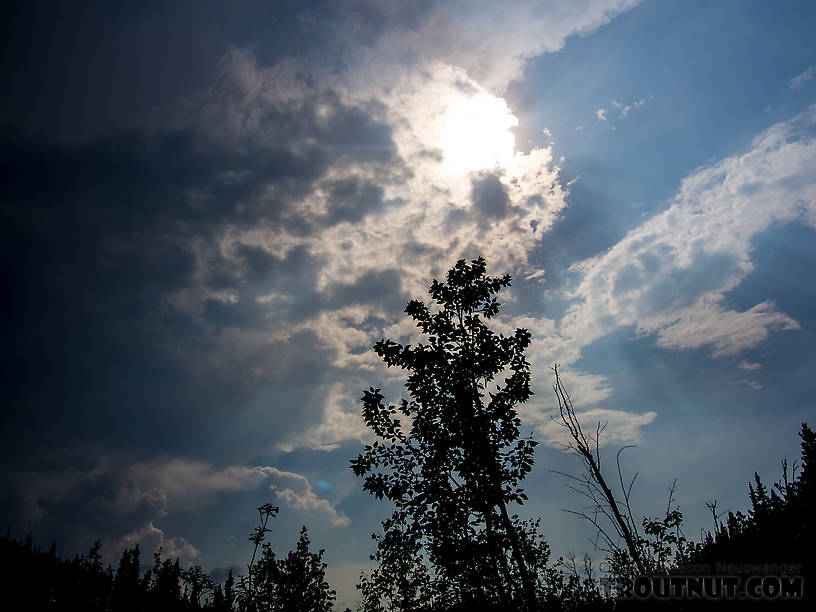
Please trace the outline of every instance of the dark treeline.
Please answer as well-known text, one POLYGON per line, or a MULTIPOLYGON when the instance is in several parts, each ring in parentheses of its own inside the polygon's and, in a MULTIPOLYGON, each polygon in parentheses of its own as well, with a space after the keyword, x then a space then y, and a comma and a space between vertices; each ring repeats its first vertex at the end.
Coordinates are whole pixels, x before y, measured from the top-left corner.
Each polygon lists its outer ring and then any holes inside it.
MULTIPOLYGON (((799 435, 801 442, 801 460, 789 467, 787 460, 783 460, 780 479, 768 488, 756 472, 748 488, 750 507, 746 515, 739 511, 717 512, 715 502, 708 504, 713 516, 714 528, 706 532, 701 542, 687 542, 679 528, 683 516, 676 509, 668 511, 663 521, 643 519, 643 527, 650 526, 648 544, 659 542, 671 556, 662 572, 654 572, 671 588, 671 578, 679 578, 681 582, 689 579, 699 586, 706 587, 705 578, 713 576, 724 576, 732 579, 734 596, 705 597, 705 587, 701 597, 665 597, 653 588, 650 598, 613 598, 608 609, 715 610, 813 610, 813 556, 816 549, 816 530, 814 526, 814 512, 816 497, 816 436, 807 423, 803 423, 799 435)), ((631 590, 632 581, 625 585, 631 590)))
POLYGON ((279 510, 270 504, 259 507, 262 522, 249 539, 255 545, 246 575, 234 577, 231 569, 224 584, 216 584, 196 563, 187 569, 182 568, 178 559, 162 559, 160 551, 154 553, 152 567, 142 572, 140 547, 125 548, 116 568, 104 564, 100 555, 101 542, 97 541, 88 553, 67 560, 58 557, 54 543, 47 552, 34 546, 30 534, 23 543, 10 537, 10 530, 0 542, 0 573, 8 600, 19 604, 9 609, 32 610, 71 610, 125 612, 169 611, 255 612, 274 610, 322 612, 331 610, 335 595, 325 580, 325 565, 322 561, 323 550, 312 553, 306 527, 302 529, 295 549, 279 560, 265 541, 268 520, 279 510))
MULTIPOLYGON (((228 606, 202 605, 200 596, 204 594, 203 584, 194 583, 201 567, 182 570, 178 560, 160 559, 160 553, 155 554, 153 567, 142 574, 141 567, 141 552, 138 546, 124 550, 117 568, 103 564, 100 553, 101 543, 97 541, 87 554, 78 555, 71 560, 59 558, 54 543, 47 552, 33 545, 30 535, 24 543, 13 539, 7 534, 0 542, 1 573, 6 584, 6 593, 14 593, 26 609, 78 609, 98 611, 109 610, 196 610, 200 609, 229 610, 228 606)), ((223 588, 219 591, 224 602, 223 588)))
POLYGON ((798 466, 795 462, 790 473, 787 460, 783 460, 781 478, 768 489, 758 474, 754 472, 754 483, 749 484, 749 498, 751 507, 747 515, 737 512, 728 511, 725 520, 716 512, 716 504, 710 504, 716 526, 712 532, 708 532, 703 542, 697 545, 690 551, 688 562, 714 564, 724 559, 737 559, 743 563, 784 562, 795 560, 804 564, 806 573, 812 571, 814 548, 814 509, 816 505, 816 436, 807 424, 803 422, 799 435, 801 442, 801 458, 798 466))
MULTIPOLYGON (((688 540, 682 530, 683 516, 675 502, 673 485, 664 516, 643 518, 630 506, 631 481, 619 471, 610 479, 601 468, 602 423, 582 425, 555 366, 555 391, 562 424, 584 471, 578 475, 565 474, 572 488, 590 500, 589 509, 571 511, 596 527, 600 567, 588 557, 553 560, 539 521, 522 520, 513 510, 527 500, 522 481, 533 468, 535 439, 521 436, 516 406, 532 396, 530 369, 524 353, 532 338, 524 328, 507 335, 494 333, 486 323, 500 311, 495 295, 510 284, 510 276, 489 277, 482 258, 469 263, 461 259, 442 282, 432 281, 430 306, 413 299, 406 309, 426 340, 413 346, 382 339, 374 349, 387 365, 406 370, 409 398, 390 405, 374 386, 363 393, 363 418, 377 439, 350 463, 373 496, 392 501, 395 510, 374 536, 376 568, 359 578, 360 612, 481 610, 560 611, 603 610, 810 610, 813 604, 814 504, 816 497, 816 436, 806 423, 801 424, 801 459, 790 466, 783 460, 781 478, 768 487, 756 473, 748 488, 750 510, 718 512, 716 502, 710 503, 714 527, 697 542, 688 540)), ((287 557, 277 558, 266 538, 279 508, 267 503, 259 508, 259 524, 252 533, 246 573, 217 584, 197 565, 188 568, 155 552, 150 567, 143 572, 140 548, 125 549, 116 568, 103 564, 98 541, 88 553, 67 561, 57 556, 55 544, 47 551, 12 538, 9 531, 0 542, 0 575, 9 598, 20 602, 19 609, 79 609, 93 611, 200 610, 252 612, 279 610, 329 612, 336 597, 326 580, 322 550, 312 553, 306 527, 287 557)))
MULTIPOLYGON (((296 550, 281 560, 259 541, 261 553, 249 570, 258 582, 255 602, 251 597, 247 577, 234 578, 231 570, 225 584, 216 584, 196 565, 184 570, 177 559, 161 559, 160 553, 154 553, 151 566, 143 573, 140 547, 125 549, 116 568, 103 564, 98 541, 86 553, 69 560, 58 557, 55 543, 46 551, 34 545, 30 535, 23 542, 10 537, 10 529, 0 541, 0 570, 6 595, 30 610, 61 610, 78 609, 91 611, 194 610, 229 611, 254 610, 330 610, 334 593, 328 587, 323 575, 322 553, 309 553, 305 527, 296 550), (277 584, 287 584, 288 593, 276 594, 277 584)), ((703 571, 713 574, 739 574, 741 578, 764 573, 779 575, 779 565, 803 577, 805 598, 801 602, 760 599, 749 609, 764 610, 810 610, 813 602, 806 589, 813 575, 813 556, 816 544, 813 521, 816 492, 816 434, 804 423, 801 429, 801 460, 788 471, 785 461, 780 480, 768 488, 756 474, 748 489, 749 511, 718 515, 714 504, 715 527, 699 542, 672 541, 665 546, 671 556, 664 575, 686 575, 703 571)), ((652 598, 645 600, 621 598, 613 580, 596 578, 573 560, 560 560, 549 570, 540 608, 544 610, 609 610, 654 609, 662 610, 743 609, 750 604, 743 600, 731 601, 697 599, 679 602, 652 598)), ((644 519, 643 524, 664 524, 665 529, 652 529, 653 536, 642 543, 654 542, 672 531, 676 522, 644 519)))
MULTIPOLYGON (((749 582, 753 578, 753 590, 763 589, 763 596, 755 601, 755 609, 762 609, 762 604, 774 603, 784 610, 813 609, 813 571, 816 548, 816 530, 814 523, 816 504, 816 435, 806 422, 800 428, 801 452, 800 462, 789 466, 787 460, 782 461, 781 477, 768 488, 756 472, 748 488, 750 507, 747 514, 730 510, 722 514, 717 514, 716 503, 709 503, 715 528, 707 533, 701 542, 689 544, 671 569, 671 573, 680 574, 695 570, 721 575, 725 574, 737 576, 739 588, 752 588, 749 582), (786 601, 783 593, 774 592, 778 576, 783 589, 786 574, 788 583, 795 583, 800 576, 804 598, 800 601, 786 601)), ((732 609, 744 609, 747 604, 738 598, 730 604, 732 609)))

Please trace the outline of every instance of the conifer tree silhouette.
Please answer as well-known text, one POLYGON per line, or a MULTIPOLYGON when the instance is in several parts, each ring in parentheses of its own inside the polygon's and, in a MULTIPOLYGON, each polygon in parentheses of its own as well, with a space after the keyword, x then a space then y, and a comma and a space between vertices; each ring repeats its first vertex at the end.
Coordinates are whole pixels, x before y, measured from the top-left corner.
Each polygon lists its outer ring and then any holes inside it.
POLYGON ((143 590, 141 581, 140 564, 140 549, 137 544, 133 549, 125 549, 120 560, 113 583, 113 607, 117 610, 127 611, 141 609, 143 590))

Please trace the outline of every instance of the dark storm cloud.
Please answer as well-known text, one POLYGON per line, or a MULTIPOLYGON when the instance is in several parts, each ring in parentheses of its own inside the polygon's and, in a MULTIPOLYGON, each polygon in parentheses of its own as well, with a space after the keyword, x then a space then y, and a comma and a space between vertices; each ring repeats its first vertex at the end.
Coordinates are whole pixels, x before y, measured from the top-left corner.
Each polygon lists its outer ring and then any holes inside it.
MULTIPOLYGON (((238 250, 245 256, 250 253, 249 258, 258 273, 255 282, 236 289, 242 298, 234 302, 227 302, 211 299, 205 301, 204 318, 216 328, 232 327, 261 330, 267 325, 266 316, 269 311, 262 301, 263 294, 286 290, 288 299, 275 307, 276 318, 293 326, 304 323, 318 315, 322 311, 332 311, 355 305, 379 308, 383 312, 400 313, 407 298, 401 287, 400 271, 388 269, 366 272, 350 283, 339 279, 319 291, 316 286, 319 263, 304 253, 303 249, 294 249, 287 258, 279 260, 257 248, 243 246, 238 250)), ((313 344, 318 342, 313 339, 308 343, 313 344)))
MULTIPOLYGON (((195 434, 218 435, 237 409, 262 393, 293 414, 269 430, 246 428, 247 440, 257 448, 310 423, 310 408, 320 409, 319 389, 298 382, 310 372, 330 370, 330 358, 307 331, 273 344, 225 336, 226 331, 270 331, 286 323, 271 317, 257 298, 278 290, 292 295, 295 303, 311 301, 311 312, 355 298, 341 287, 315 301, 318 263, 301 247, 279 258, 258 247, 238 244, 234 257, 226 258, 217 245, 226 228, 251 228, 263 223, 304 238, 317 229, 317 220, 299 215, 298 202, 322 182, 329 167, 396 164, 389 128, 371 118, 365 109, 346 106, 330 91, 305 102, 265 109, 259 134, 226 144, 193 129, 157 132, 120 131, 74 141, 55 140, 44 134, 6 128, 0 137, 3 305, 2 312, 4 401, 8 430, 16 433, 2 448, 5 459, 35 464, 43 452, 81 444, 149 455, 154 451, 204 453, 195 434), (191 306, 183 298, 226 289, 240 297, 237 303, 209 298, 191 306)), ((381 187, 359 180, 328 180, 333 198, 327 215, 335 222, 358 219, 383 203, 381 187)), ((226 455, 245 450, 222 447, 206 452, 226 455)), ((258 419, 264 411, 254 407, 245 409, 258 419)))
POLYGON ((504 219, 509 213, 511 204, 504 185, 495 174, 484 172, 472 180, 471 200, 474 208, 483 218, 489 221, 504 219))
POLYGON ((398 313, 404 308, 405 296, 401 289, 400 278, 400 271, 389 269, 368 272, 352 283, 339 282, 332 285, 326 290, 323 305, 325 309, 335 309, 354 304, 367 304, 379 307, 385 312, 398 313))
POLYGON ((413 2, 365 2, 349 3, 343 10, 346 26, 359 44, 370 45, 379 40, 388 30, 396 25, 407 30, 414 30, 419 28, 427 17, 431 8, 438 3, 433 0, 421 0, 413 2))
MULTIPOLYGON (((516 222, 518 230, 536 233, 538 224, 536 220, 523 222, 526 213, 525 209, 512 203, 508 190, 513 189, 515 184, 507 185, 501 179, 501 174, 497 171, 489 171, 483 170, 471 178, 471 190, 470 194, 472 221, 478 224, 483 234, 490 231, 491 226, 499 222, 506 221, 516 222)), ((447 222, 453 225, 462 220, 450 215, 447 222)))
POLYGON ((48 465, 48 471, 8 473, 0 473, 3 490, 0 499, 4 504, 5 516, 19 519, 12 527, 16 537, 22 536, 27 523, 19 518, 36 520, 39 534, 59 543, 60 550, 87 550, 93 542, 103 536, 132 532, 161 515, 166 503, 159 495, 140 494, 123 487, 125 466, 92 462, 74 455, 70 458, 73 465, 48 465))
POLYGON ((316 54, 327 42, 339 16, 324 2, 248 0, 238 7, 214 0, 180 0, 169 3, 156 0, 134 3, 99 0, 84 2, 65 0, 25 0, 4 3, 0 19, 0 70, 5 82, 0 98, 0 121, 30 130, 45 130, 63 136, 75 137, 112 129, 166 126, 170 112, 179 98, 189 96, 210 85, 214 69, 229 46, 253 47, 263 60, 288 55, 316 54))
POLYGON ((387 206, 383 199, 384 189, 380 186, 369 182, 361 181, 357 176, 329 181, 323 186, 329 190, 328 201, 329 210, 327 215, 326 222, 331 225, 344 221, 352 223, 359 221, 368 213, 377 210, 381 210, 387 206))

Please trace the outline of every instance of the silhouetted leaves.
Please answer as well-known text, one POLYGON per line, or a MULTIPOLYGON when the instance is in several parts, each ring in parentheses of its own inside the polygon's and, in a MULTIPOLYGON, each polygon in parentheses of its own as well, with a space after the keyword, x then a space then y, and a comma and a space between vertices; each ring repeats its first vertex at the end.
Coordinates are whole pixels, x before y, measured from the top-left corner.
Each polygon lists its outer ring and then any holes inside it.
POLYGON ((197 563, 183 570, 178 559, 161 559, 161 550, 154 553, 152 567, 142 575, 140 565, 141 552, 139 546, 124 549, 116 570, 103 565, 100 554, 101 542, 96 542, 87 555, 78 556, 71 562, 58 559, 55 545, 46 553, 34 547, 30 535, 23 544, 11 539, 10 532, 0 541, 0 577, 12 590, 5 593, 19 598, 19 604, 8 609, 34 610, 49 609, 59 610, 164 612, 206 610, 217 612, 254 612, 280 610, 299 612, 329 612, 336 595, 325 581, 326 564, 322 562, 323 550, 312 554, 306 528, 302 529, 296 548, 283 559, 276 559, 269 545, 263 541, 269 531, 268 520, 278 512, 277 507, 266 504, 259 508, 262 523, 249 539, 261 547, 260 559, 250 561, 248 577, 241 577, 237 590, 231 569, 224 585, 216 585, 197 563))
MULTIPOLYGON (((306 527, 302 528, 295 550, 289 552, 285 559, 277 559, 269 544, 263 540, 271 530, 268 526, 269 519, 278 514, 279 508, 270 504, 259 506, 260 525, 254 529, 249 539, 255 545, 248 569, 248 575, 240 578, 235 600, 238 612, 257 612, 270 610, 283 610, 295 612, 329 612, 335 597, 335 591, 331 589, 325 579, 326 564, 322 562, 323 550, 313 554, 309 549, 310 542, 306 527), (261 549, 260 557, 256 560, 259 545, 261 549)), ((231 584, 229 584, 224 601, 231 601, 231 584)))
POLYGON ((362 415, 367 425, 379 439, 350 463, 355 474, 364 478, 363 488, 379 499, 387 498, 398 507, 393 517, 384 523, 384 535, 377 536, 379 569, 369 578, 363 578, 360 587, 374 610, 379 596, 402 610, 413 606, 498 605, 535 608, 535 578, 524 555, 526 531, 507 511, 507 504, 527 500, 520 483, 532 468, 535 440, 521 439, 515 406, 531 397, 529 365, 523 353, 530 343, 530 333, 519 328, 510 336, 494 333, 484 322, 498 314, 500 304, 494 295, 510 284, 510 276, 487 277, 485 260, 480 258, 469 263, 462 259, 448 272, 445 283, 434 279, 430 289, 432 307, 412 299, 404 310, 427 337, 425 342, 413 346, 382 339, 373 348, 386 365, 405 369, 410 400, 403 399, 398 406, 387 404, 381 390, 371 387, 362 394, 362 415), (505 373, 503 384, 494 382, 495 376, 505 373), (427 562, 433 571, 423 568, 427 562))

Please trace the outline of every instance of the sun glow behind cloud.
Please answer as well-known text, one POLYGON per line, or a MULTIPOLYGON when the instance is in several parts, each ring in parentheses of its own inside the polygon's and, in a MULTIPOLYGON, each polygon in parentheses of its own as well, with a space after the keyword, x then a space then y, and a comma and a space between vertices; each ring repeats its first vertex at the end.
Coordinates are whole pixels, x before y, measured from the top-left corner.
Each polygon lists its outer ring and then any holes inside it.
POLYGON ((443 167, 450 172, 464 172, 491 169, 497 166, 507 168, 511 163, 514 155, 515 137, 509 129, 519 124, 518 120, 512 113, 503 99, 481 92, 473 96, 464 96, 452 102, 442 117, 438 142, 443 154, 443 167))

